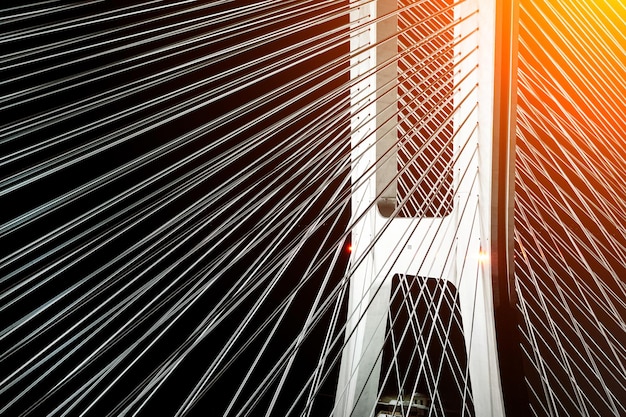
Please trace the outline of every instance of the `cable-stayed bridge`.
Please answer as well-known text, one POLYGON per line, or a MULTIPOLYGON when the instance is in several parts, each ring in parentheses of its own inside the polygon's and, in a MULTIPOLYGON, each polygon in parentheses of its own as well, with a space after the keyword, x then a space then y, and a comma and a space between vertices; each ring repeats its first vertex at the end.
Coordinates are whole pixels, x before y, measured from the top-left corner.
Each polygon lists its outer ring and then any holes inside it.
POLYGON ((625 100, 626 94, 626 5, 620 1, 521 1, 517 3, 466 0, 322 1, 218 1, 136 2, 95 1, 6 5, 1 13, 0 222, 1 338, 0 409, 2 415, 451 416, 620 416, 626 414, 626 274, 625 100))

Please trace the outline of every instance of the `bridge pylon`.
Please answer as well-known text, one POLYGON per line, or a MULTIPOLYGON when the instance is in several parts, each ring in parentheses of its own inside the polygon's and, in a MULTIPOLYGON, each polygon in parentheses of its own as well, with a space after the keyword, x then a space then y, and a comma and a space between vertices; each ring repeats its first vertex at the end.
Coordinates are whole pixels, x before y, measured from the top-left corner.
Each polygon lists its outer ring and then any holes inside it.
MULTIPOLYGON (((351 12, 352 31, 360 34, 351 38, 352 70, 352 247, 346 342, 342 358, 335 407, 335 417, 374 416, 384 376, 381 366, 389 316, 393 276, 414 276, 444 281, 457 290, 464 338, 472 400, 476 416, 503 416, 504 410, 497 354, 491 272, 492 171, 497 155, 493 155, 494 92, 495 1, 481 2, 470 0, 446 7, 447 1, 429 1, 442 7, 432 19, 448 19, 445 44, 449 46, 449 70, 432 81, 450 92, 446 106, 419 97, 430 94, 432 87, 420 87, 421 79, 413 77, 416 90, 401 84, 408 78, 399 80, 399 63, 408 52, 398 28, 405 12, 414 17, 418 9, 409 4, 399 7, 399 1, 365 1, 351 12), (400 131, 398 120, 406 115, 408 102, 422 114, 413 118, 432 127, 430 138, 423 138, 407 162, 400 161, 399 156, 407 135, 400 131), (435 157, 442 157, 445 148, 451 151, 443 165, 448 171, 436 173, 423 159, 427 147, 435 157), (447 209, 406 215, 409 201, 420 208, 447 203, 447 209), (424 183, 429 177, 433 188, 449 188, 442 200, 437 190, 425 191, 424 183), (400 197, 399 192, 403 178, 409 178, 410 193, 400 197), (422 166, 410 168, 411 158, 421 158, 422 166), (436 113, 442 120, 429 119, 429 113, 436 113)), ((421 43, 431 42, 433 50, 444 50, 438 36, 442 31, 431 31, 430 16, 424 16, 421 43)), ((437 71, 432 61, 423 54, 425 68, 437 71)), ((415 127, 420 136, 426 130, 415 127)))

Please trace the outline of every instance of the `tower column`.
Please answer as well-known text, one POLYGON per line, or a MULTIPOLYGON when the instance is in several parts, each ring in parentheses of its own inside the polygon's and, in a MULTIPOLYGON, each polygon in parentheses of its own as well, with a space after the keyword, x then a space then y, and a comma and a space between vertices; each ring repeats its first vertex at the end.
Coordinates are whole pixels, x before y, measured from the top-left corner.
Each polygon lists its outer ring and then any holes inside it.
POLYGON ((382 1, 366 2, 351 12, 352 25, 361 34, 351 38, 353 87, 352 92, 352 259, 345 347, 342 358, 335 408, 335 417, 373 416, 379 393, 382 354, 387 328, 392 277, 397 274, 432 278, 448 281, 458 290, 474 407, 477 416, 500 416, 504 413, 495 336, 493 298, 490 264, 487 260, 491 245, 494 91, 495 2, 482 2, 479 10, 477 0, 469 0, 454 6, 453 72, 449 80, 454 89, 452 104, 453 182, 453 203, 451 212, 441 217, 400 217, 397 199, 398 163, 398 68, 396 63, 398 52, 398 14, 395 2, 382 1))

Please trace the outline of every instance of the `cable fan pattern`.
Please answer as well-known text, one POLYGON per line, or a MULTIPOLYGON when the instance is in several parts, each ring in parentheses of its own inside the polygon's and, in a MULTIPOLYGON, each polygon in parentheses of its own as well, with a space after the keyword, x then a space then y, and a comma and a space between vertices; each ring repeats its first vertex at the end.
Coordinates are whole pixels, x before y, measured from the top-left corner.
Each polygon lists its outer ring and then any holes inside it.
POLYGON ((525 371, 533 415, 542 416, 617 416, 626 414, 626 374, 624 366, 626 341, 625 240, 626 235, 624 174, 626 166, 624 156, 626 80, 624 74, 626 39, 622 30, 626 8, 622 2, 612 1, 535 2, 523 0, 521 4, 516 196, 516 274, 523 348, 527 364, 525 371))
MULTIPOLYGON (((455 213, 474 230, 483 227, 478 199, 458 204, 460 180, 474 193, 478 187, 480 149, 471 141, 481 129, 474 77, 484 67, 478 46, 467 47, 482 30, 474 20, 490 8, 469 0, 400 0, 375 17, 359 14, 373 4, 392 4, 367 0, 193 0, 124 2, 90 0, 75 2, 6 3, 0 13, 0 366, 0 415, 117 415, 337 416, 345 393, 343 359, 368 312, 374 309, 368 298, 353 299, 356 272, 374 254, 374 246, 356 245, 363 219, 355 217, 355 198, 375 174, 382 178, 386 160, 397 171, 382 183, 384 202, 374 200, 364 211, 387 210, 388 218, 432 222, 455 213), (363 135, 390 150, 370 161, 354 150, 355 130, 366 131, 374 120, 374 128, 363 135), (393 20, 392 37, 371 37, 371 30, 393 20), (355 163, 367 164, 363 176, 353 177, 355 163), (376 55, 393 38, 389 56, 376 55), (354 304, 362 303, 363 314, 355 314, 354 304), (355 46, 363 37, 374 41, 355 46)), ((619 416, 626 413, 626 188, 626 154, 625 5, 619 1, 521 1, 520 18, 516 163, 515 291, 525 380, 530 409, 535 416, 619 416)), ((460 289, 441 279, 445 274, 424 260, 420 268, 395 274, 379 321, 383 342, 374 348, 380 372, 367 407, 371 416, 475 416, 477 388, 470 379, 467 339, 476 323, 461 319, 460 289)), ((469 241, 443 247, 423 239, 447 270, 457 268, 450 254, 472 252, 469 241)), ((414 250, 404 238, 415 230, 407 228, 397 239, 403 250, 414 250)))

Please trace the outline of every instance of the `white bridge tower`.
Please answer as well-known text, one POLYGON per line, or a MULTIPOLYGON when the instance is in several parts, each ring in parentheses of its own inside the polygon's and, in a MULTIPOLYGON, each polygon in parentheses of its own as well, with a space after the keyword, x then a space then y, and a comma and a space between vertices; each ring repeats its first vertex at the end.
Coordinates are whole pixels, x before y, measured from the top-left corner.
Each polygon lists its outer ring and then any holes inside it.
MULTIPOLYGON (((433 15, 447 12, 451 23, 448 30, 452 72, 442 73, 453 90, 448 106, 449 120, 430 122, 434 129, 431 140, 436 141, 443 124, 448 123, 451 128, 451 175, 450 208, 444 215, 401 215, 404 200, 397 192, 402 166, 397 153, 403 138, 398 129, 398 114, 402 113, 403 99, 400 95, 398 56, 403 53, 398 28, 402 14, 399 1, 365 1, 351 12, 351 26, 361 29, 351 40, 352 70, 352 113, 352 271, 350 285, 346 344, 342 359, 335 409, 335 417, 364 417, 373 415, 380 395, 381 361, 394 276, 416 276, 448 281, 458 291, 469 374, 475 414, 480 417, 504 415, 496 342, 491 268, 494 197, 494 181, 511 181, 505 176, 493 178, 498 171, 494 149, 494 118, 499 110, 494 108, 496 28, 496 2, 471 0, 458 2, 430 1, 434 5, 441 3, 442 10, 433 11, 433 15)), ((427 17, 423 22, 425 37, 418 42, 437 44, 437 34, 428 35, 430 24, 427 17)), ((418 204, 429 205, 428 196, 418 195, 418 204)), ((403 7, 407 13, 415 15, 411 2, 403 7)))

